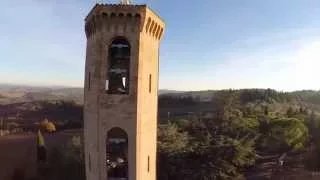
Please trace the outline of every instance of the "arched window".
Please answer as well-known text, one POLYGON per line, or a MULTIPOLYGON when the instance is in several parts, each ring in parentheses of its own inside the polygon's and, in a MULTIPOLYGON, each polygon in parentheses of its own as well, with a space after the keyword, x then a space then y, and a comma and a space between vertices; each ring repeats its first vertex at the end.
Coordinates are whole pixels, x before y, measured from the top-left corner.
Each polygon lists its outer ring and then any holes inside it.
POLYGON ((112 128, 107 134, 106 151, 107 149, 107 171, 108 179, 128 179, 128 136, 126 132, 123 129, 119 128, 112 128))
POLYGON ((108 74, 108 79, 106 82, 107 93, 110 94, 129 94, 129 82, 130 59, 130 45, 128 41, 124 38, 118 38, 113 41, 109 47, 109 54, 108 61, 109 65, 108 74))

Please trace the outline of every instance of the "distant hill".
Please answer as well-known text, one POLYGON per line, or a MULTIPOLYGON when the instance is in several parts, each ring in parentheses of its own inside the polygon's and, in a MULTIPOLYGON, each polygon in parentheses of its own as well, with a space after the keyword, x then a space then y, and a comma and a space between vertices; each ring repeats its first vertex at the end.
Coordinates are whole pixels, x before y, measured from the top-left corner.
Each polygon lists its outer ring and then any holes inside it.
POLYGON ((292 94, 296 96, 303 101, 305 101, 309 103, 316 104, 320 104, 320 91, 304 90, 302 91, 296 91, 292 93, 292 94))
POLYGON ((0 84, 0 91, 3 92, 3 91, 8 92, 36 92, 50 90, 61 89, 65 88, 69 88, 70 87, 62 86, 30 86, 26 85, 8 84, 0 84))
MULTIPOLYGON (((83 88, 79 87, 75 87, 53 86, 50 87, 46 86, 34 86, 16 85, 4 84, 0 84, 0 104, 8 104, 26 102, 53 100, 71 100, 81 104, 83 103, 83 88)), ((183 91, 167 90, 159 90, 159 94, 171 94, 180 93, 183 91)))
POLYGON ((83 88, 71 87, 56 86, 48 87, 26 86, 20 85, 16 85, 0 84, 0 104, 8 104, 26 102, 54 100, 71 100, 81 104, 83 103, 83 88))
POLYGON ((170 94, 183 93, 184 91, 171 90, 165 89, 160 89, 158 92, 159 95, 164 94, 170 94))
MULTIPOLYGON (((271 112, 283 114, 290 108, 297 112, 301 109, 306 109, 310 112, 313 111, 320 116, 320 91, 313 91, 309 90, 290 92, 281 92, 270 89, 251 89, 229 90, 216 90, 194 91, 178 91, 166 90, 159 90, 158 112, 161 120, 165 120, 169 117, 188 116, 191 114, 210 114, 222 103, 229 103, 233 108, 242 110, 249 109, 261 112, 267 107, 271 112)), ((7 113, 12 117, 20 113, 24 114, 31 113, 29 119, 35 119, 43 116, 43 111, 55 110, 57 105, 59 110, 51 113, 55 116, 62 115, 69 111, 63 112, 64 106, 59 107, 60 102, 72 101, 77 104, 76 109, 81 107, 83 103, 83 88, 65 87, 39 87, 11 85, 0 85, 0 117, 7 113), (46 110, 46 103, 49 103, 48 109, 46 110)), ((74 112, 70 111, 70 115, 74 112)))
POLYGON ((229 104, 236 109, 244 109, 249 108, 258 111, 262 111, 266 106, 271 111, 278 113, 285 113, 289 108, 293 108, 295 111, 301 108, 310 110, 320 115, 320 91, 314 91, 310 90, 290 92, 281 92, 270 89, 242 89, 238 90, 217 90, 199 91, 195 91, 176 93, 161 94, 159 98, 159 109, 160 117, 167 117, 169 112, 171 116, 176 115, 183 115, 193 113, 211 112, 216 108, 217 104, 221 104, 222 100, 229 104))
MULTIPOLYGON (((192 111, 212 109, 213 103, 218 98, 228 98, 233 97, 233 103, 242 105, 253 104, 266 106, 267 105, 275 109, 283 109, 292 106, 297 107, 302 106, 314 109, 320 112, 320 91, 307 90, 290 92, 281 92, 270 89, 252 89, 230 90, 216 90, 194 91, 179 91, 164 89, 160 89, 159 94, 160 98, 159 102, 160 108, 167 110, 167 106, 163 106, 162 102, 168 103, 166 97, 176 98, 177 100, 169 106, 176 106, 175 108, 183 109, 184 108, 188 109, 186 106, 193 101, 197 101, 197 110, 191 109, 188 110, 192 111)), ((0 84, 0 105, 19 103, 27 103, 39 101, 54 101, 56 100, 73 101, 79 104, 83 104, 83 88, 79 87, 65 87, 59 86, 45 87, 41 87, 17 85, 0 84)))

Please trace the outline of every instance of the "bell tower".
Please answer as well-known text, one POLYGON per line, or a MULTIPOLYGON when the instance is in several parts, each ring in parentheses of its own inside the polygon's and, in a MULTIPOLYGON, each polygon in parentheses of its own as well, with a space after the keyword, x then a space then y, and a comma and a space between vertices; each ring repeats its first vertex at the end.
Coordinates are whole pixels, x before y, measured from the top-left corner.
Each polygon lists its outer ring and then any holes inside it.
POLYGON ((164 32, 165 24, 157 14, 145 5, 133 5, 128 1, 121 1, 121 4, 96 4, 85 19, 85 31, 87 39, 85 71, 84 106, 84 130, 86 173, 87 180, 156 180, 156 174, 157 116, 158 85, 159 67, 159 44, 164 32))

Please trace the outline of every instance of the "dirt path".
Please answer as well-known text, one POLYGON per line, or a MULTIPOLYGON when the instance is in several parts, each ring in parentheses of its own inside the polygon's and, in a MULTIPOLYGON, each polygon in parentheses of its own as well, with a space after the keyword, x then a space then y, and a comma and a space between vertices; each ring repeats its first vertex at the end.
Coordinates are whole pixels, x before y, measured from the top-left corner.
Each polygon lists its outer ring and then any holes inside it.
POLYGON ((298 154, 292 154, 287 156, 283 167, 280 167, 277 163, 277 156, 272 156, 265 158, 259 160, 254 168, 250 169, 246 174, 248 180, 317 180, 315 179, 320 180, 320 173, 314 173, 310 171, 305 170, 303 162, 306 154, 305 153, 302 153, 298 154))

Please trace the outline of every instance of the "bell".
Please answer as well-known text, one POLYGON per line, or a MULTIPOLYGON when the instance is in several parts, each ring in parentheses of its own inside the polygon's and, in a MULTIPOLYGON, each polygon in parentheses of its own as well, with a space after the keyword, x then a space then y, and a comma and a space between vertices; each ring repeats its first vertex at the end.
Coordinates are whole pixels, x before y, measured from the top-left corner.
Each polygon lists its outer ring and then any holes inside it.
POLYGON ((124 89, 126 86, 126 77, 122 77, 122 81, 124 89))

